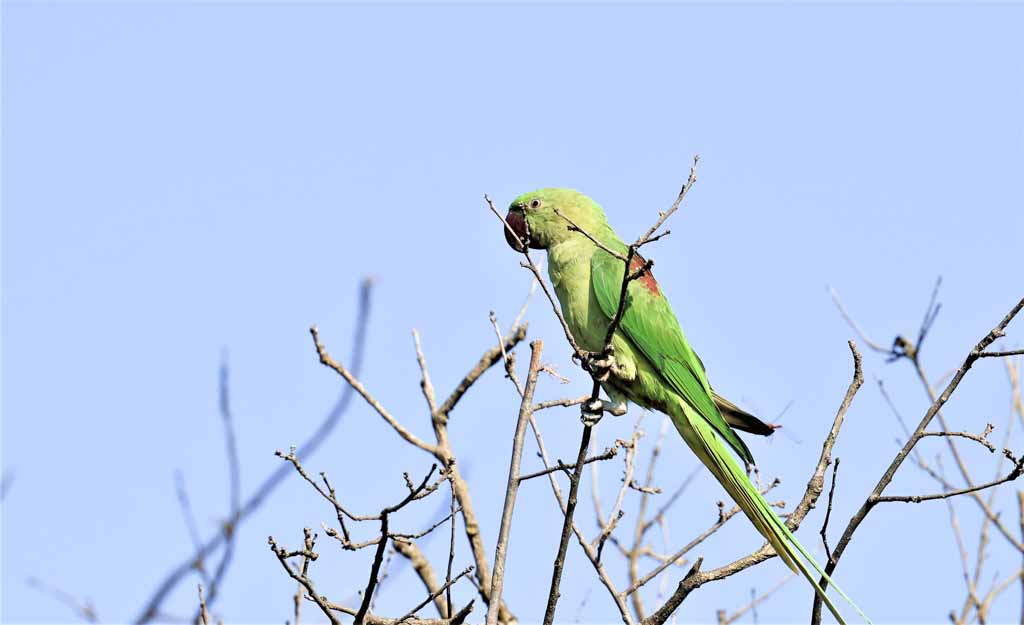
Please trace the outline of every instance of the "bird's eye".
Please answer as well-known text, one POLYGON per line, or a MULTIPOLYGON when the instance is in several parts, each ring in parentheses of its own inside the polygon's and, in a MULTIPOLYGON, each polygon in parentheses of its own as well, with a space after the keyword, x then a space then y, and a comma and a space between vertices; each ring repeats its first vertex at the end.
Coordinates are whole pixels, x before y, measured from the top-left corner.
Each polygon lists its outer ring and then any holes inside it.
POLYGON ((530 209, 535 209, 539 208, 542 204, 542 200, 536 198, 532 200, 531 200, 529 204, 530 209))

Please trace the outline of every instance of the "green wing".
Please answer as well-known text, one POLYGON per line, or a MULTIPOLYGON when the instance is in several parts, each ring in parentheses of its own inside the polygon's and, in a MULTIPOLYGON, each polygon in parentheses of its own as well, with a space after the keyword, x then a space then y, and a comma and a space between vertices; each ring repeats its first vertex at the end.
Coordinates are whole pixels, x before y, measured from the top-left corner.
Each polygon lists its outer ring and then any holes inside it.
MULTIPOLYGON (((703 417, 746 463, 755 461, 746 445, 728 425, 716 405, 701 362, 687 342, 680 326, 667 300, 657 287, 652 277, 646 282, 642 279, 631 282, 628 287, 627 302, 619 329, 655 367, 666 383, 703 417)), ((611 320, 617 312, 625 263, 602 250, 597 250, 591 260, 592 286, 601 310, 611 320)), ((642 260, 632 266, 634 270, 642 264, 642 260)))

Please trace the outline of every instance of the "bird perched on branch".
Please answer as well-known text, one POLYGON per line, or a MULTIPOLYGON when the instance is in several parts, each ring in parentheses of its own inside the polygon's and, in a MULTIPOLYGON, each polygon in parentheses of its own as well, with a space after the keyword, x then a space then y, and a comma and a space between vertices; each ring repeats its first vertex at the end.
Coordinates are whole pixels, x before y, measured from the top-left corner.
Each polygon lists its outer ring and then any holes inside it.
MULTIPOLYGON (((702 361, 691 348, 647 261, 621 240, 611 228, 601 207, 587 196, 570 189, 548 188, 521 195, 511 203, 506 219, 506 240, 516 251, 524 251, 524 246, 548 251, 548 271, 568 329, 582 353, 583 364, 600 382, 610 401, 597 400, 584 405, 584 411, 598 416, 604 411, 618 416, 626 413, 627 401, 667 414, 690 449, 711 472, 790 569, 804 575, 840 624, 844 622, 836 606, 818 584, 813 571, 826 575, 754 486, 738 459, 747 465, 754 463, 750 450, 732 428, 767 436, 775 429, 716 394, 710 387, 702 361)), ((832 583, 837 592, 865 619, 869 620, 840 589, 832 583)))

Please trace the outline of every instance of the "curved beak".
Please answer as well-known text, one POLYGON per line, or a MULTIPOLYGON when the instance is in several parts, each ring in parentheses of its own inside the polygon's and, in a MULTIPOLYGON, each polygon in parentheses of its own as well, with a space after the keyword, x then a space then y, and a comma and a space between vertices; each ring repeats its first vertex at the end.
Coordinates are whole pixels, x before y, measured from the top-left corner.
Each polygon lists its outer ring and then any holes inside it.
POLYGON ((503 228, 506 241, 510 247, 518 252, 524 252, 521 242, 528 242, 528 229, 524 213, 521 209, 511 208, 506 217, 506 222, 519 240, 517 241, 508 228, 503 228))

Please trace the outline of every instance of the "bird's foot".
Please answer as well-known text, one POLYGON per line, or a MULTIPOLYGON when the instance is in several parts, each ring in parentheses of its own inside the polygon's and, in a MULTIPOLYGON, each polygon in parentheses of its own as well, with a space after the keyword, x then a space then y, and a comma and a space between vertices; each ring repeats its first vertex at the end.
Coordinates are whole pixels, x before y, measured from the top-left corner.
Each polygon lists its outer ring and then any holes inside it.
POLYGON ((581 420, 587 427, 592 427, 598 423, 602 417, 604 412, 604 402, 600 399, 596 400, 586 400, 581 406, 581 420))
POLYGON ((605 412, 617 417, 625 415, 629 409, 625 401, 614 402, 597 399, 584 402, 581 407, 581 419, 585 424, 592 425, 596 424, 601 418, 605 412))
POLYGON ((599 352, 585 352, 582 362, 583 368, 589 372, 599 382, 606 382, 611 372, 616 371, 616 361, 614 356, 612 347, 610 345, 606 350, 599 352))

